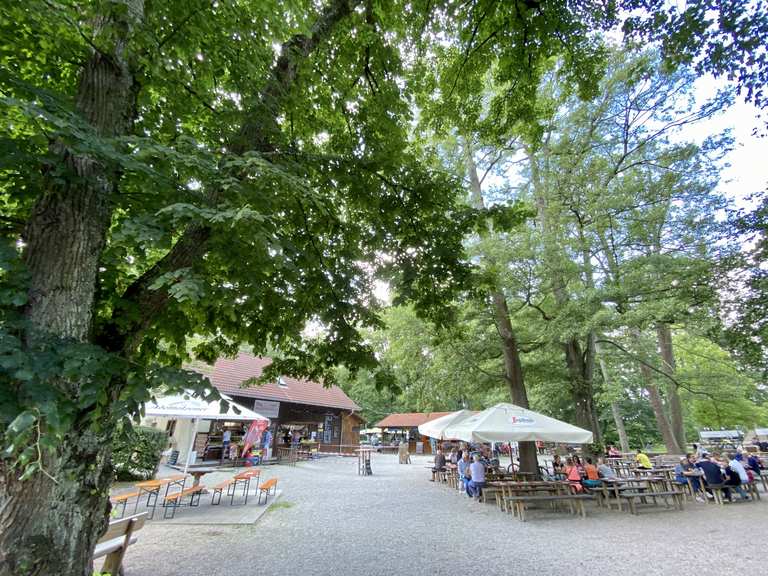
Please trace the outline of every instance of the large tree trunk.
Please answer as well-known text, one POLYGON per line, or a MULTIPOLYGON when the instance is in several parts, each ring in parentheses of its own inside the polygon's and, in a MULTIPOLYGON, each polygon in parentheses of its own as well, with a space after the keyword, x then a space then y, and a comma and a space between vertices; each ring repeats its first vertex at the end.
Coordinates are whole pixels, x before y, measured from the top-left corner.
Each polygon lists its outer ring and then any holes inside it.
MULTIPOLYGON (((99 261, 111 217, 110 198, 116 191, 119 172, 96 158, 73 153, 60 140, 50 144, 50 154, 59 160, 55 168, 44 168, 44 188, 34 208, 26 229, 24 258, 30 274, 29 298, 26 312, 31 328, 26 340, 30 346, 47 337, 84 342, 90 338, 99 261)), ((77 576, 91 576, 92 550, 106 524, 111 471, 108 464, 110 432, 97 433, 87 428, 72 430, 59 440, 57 453, 41 457, 46 473, 37 472, 29 480, 21 481, 16 471, 3 464, 0 472, 0 576, 43 575, 63 574, 77 576)), ((109 138, 124 135, 131 129, 135 113, 136 89, 127 46, 133 28, 143 17, 143 0, 112 3, 110 10, 96 25, 98 45, 112 47, 109 54, 93 51, 81 72, 76 100, 76 110, 98 135, 109 138)), ((60 379, 48 383, 74 399, 79 397, 81 383, 60 379)))
MULTIPOLYGON (((510 319, 510 315, 505 295, 501 290, 493 290, 490 295, 495 323, 500 336, 504 363, 504 373, 512 401, 516 405, 525 408, 529 407, 518 345, 510 319)), ((470 181, 471 203, 475 208, 482 209, 484 205, 481 186, 473 156, 470 141, 465 140, 465 157, 470 181)), ((535 442, 519 442, 520 467, 521 471, 538 474, 538 456, 535 442)))
MULTIPOLYGON (((491 294, 495 320, 498 332, 501 338, 504 363, 504 372, 513 404, 525 408, 529 407, 518 344, 510 320, 508 307, 505 296, 500 292, 496 291, 491 294)), ((521 471, 538 474, 538 456, 535 442, 519 442, 520 467, 521 471)))
MULTIPOLYGON (((679 447, 684 450, 687 444, 685 434, 682 406, 678 387, 676 383, 669 379, 667 389, 667 395, 671 426, 679 447)), ((660 322, 657 325, 657 336, 662 362, 662 371, 671 376, 674 376, 676 369, 676 363, 674 355, 672 336, 671 330, 669 324, 660 322)))
POLYGON ((681 450, 675 437, 665 411, 663 401, 660 393, 657 387, 653 381, 653 371, 644 364, 640 364, 640 370, 644 380, 646 389, 657 423, 658 428, 662 436, 666 449, 669 454, 680 454, 681 450))

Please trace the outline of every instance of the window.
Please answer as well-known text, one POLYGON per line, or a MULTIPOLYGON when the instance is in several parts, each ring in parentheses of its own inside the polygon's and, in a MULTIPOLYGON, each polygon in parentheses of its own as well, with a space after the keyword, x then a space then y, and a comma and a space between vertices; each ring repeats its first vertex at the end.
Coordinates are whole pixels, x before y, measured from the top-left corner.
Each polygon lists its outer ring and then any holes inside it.
POLYGON ((287 383, 282 376, 279 376, 277 380, 277 382, 278 386, 282 388, 286 388, 288 387, 287 383))

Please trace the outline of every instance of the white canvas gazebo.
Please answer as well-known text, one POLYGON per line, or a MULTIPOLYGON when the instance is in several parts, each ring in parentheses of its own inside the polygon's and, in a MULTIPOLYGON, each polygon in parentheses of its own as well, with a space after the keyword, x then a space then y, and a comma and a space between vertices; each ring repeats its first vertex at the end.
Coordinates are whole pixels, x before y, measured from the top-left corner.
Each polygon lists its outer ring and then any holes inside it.
MULTIPOLYGON (((191 419, 194 431, 199 420, 251 421, 262 420, 269 422, 269 419, 255 412, 236 403, 228 395, 220 394, 221 398, 228 402, 228 409, 223 412, 219 401, 208 401, 192 396, 192 392, 176 395, 162 396, 146 403, 145 414, 149 416, 168 418, 191 419)), ((196 434, 192 433, 190 445, 186 455, 184 473, 187 472, 196 434)))
POLYGON ((468 410, 459 410, 459 411, 451 413, 427 422, 418 426, 420 434, 440 440, 444 440, 454 438, 445 434, 445 430, 451 426, 456 426, 476 413, 468 410))
POLYGON ((443 434, 447 437, 469 442, 492 442, 537 441, 589 444, 593 439, 592 432, 527 409, 508 403, 500 403, 445 428, 443 434))

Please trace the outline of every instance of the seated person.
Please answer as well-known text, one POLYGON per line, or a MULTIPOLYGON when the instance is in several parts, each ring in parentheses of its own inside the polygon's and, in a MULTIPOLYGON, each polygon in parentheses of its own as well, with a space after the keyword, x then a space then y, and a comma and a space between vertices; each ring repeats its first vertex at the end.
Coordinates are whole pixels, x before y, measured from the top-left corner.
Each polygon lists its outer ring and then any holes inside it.
POLYGON ((466 490, 469 497, 479 498, 485 485, 485 467, 481 460, 480 455, 475 454, 473 463, 469 467, 470 480, 466 484, 466 490))
POLYGON ((700 469, 703 473, 703 477, 705 481, 705 488, 707 492, 711 492, 711 488, 722 488, 726 498, 730 499, 730 490, 727 488, 723 488, 725 486, 725 480, 720 466, 705 456, 701 456, 695 465, 696 468, 700 469))
POLYGON ((450 452, 449 459, 452 464, 458 464, 458 459, 459 461, 460 456, 456 447, 453 447, 450 452))
POLYGON ((597 460, 598 462, 597 470, 600 477, 606 479, 612 479, 616 478, 615 471, 606 463, 605 459, 601 458, 597 460))
POLYGON ((574 462, 573 458, 568 458, 566 461, 565 471, 568 481, 573 487, 576 492, 583 492, 583 486, 581 482, 581 476, 580 472, 578 468, 574 462))
POLYGON ((601 483, 597 467, 593 463, 592 458, 587 458, 584 466, 584 470, 587 478, 584 480, 582 480, 582 484, 587 487, 595 487, 601 485, 601 483))
POLYGON ((553 472, 555 479, 566 479, 565 466, 561 459, 560 455, 555 455, 552 464, 553 472))
POLYGON ((635 459, 637 464, 637 468, 649 470, 653 468, 652 464, 648 456, 640 449, 638 449, 635 459))
POLYGON ((444 472, 446 465, 446 460, 442 450, 438 449, 435 456, 434 461, 434 465, 432 469, 432 476, 431 481, 435 481, 436 478, 439 472, 444 472))
POLYGON ((675 467, 675 483, 682 485, 688 485, 690 480, 690 485, 697 501, 702 502, 706 502, 699 494, 702 490, 701 483, 698 472, 694 470, 694 466, 690 463, 691 454, 687 454, 686 456, 681 458, 679 463, 675 467))
POLYGON ((749 484, 749 478, 746 471, 740 461, 736 459, 737 454, 732 452, 728 455, 730 461, 724 459, 722 463, 724 472, 726 476, 726 480, 725 484, 729 486, 733 486, 743 500, 750 500, 744 489, 743 484, 749 484))
POLYGON ((756 478, 759 477, 763 468, 763 464, 760 458, 755 454, 750 454, 747 460, 747 467, 752 471, 756 478))
POLYGON ((622 454, 620 450, 618 450, 615 446, 611 445, 608 449, 607 456, 610 458, 621 458, 622 454))

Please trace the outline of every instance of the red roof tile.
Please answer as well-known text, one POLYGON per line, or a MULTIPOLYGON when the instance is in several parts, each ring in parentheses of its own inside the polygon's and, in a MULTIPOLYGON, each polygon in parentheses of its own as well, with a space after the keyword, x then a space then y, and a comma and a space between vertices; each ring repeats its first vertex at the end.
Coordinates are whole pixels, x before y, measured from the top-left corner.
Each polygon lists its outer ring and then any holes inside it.
POLYGON ((430 412, 428 413, 399 413, 391 414, 376 424, 375 427, 386 428, 394 428, 405 427, 409 428, 416 427, 427 422, 452 413, 453 412, 430 412))
POLYGON ((192 368, 204 373, 208 376, 212 384, 220 391, 226 394, 261 399, 308 405, 338 408, 349 410, 360 410, 360 407, 356 404, 337 386, 324 387, 322 384, 312 381, 285 376, 280 379, 287 386, 281 386, 274 382, 253 386, 243 387, 243 383, 247 380, 261 376, 262 370, 272 362, 271 358, 254 356, 242 351, 235 359, 221 358, 212 367, 208 366, 202 369, 192 365, 192 368))

